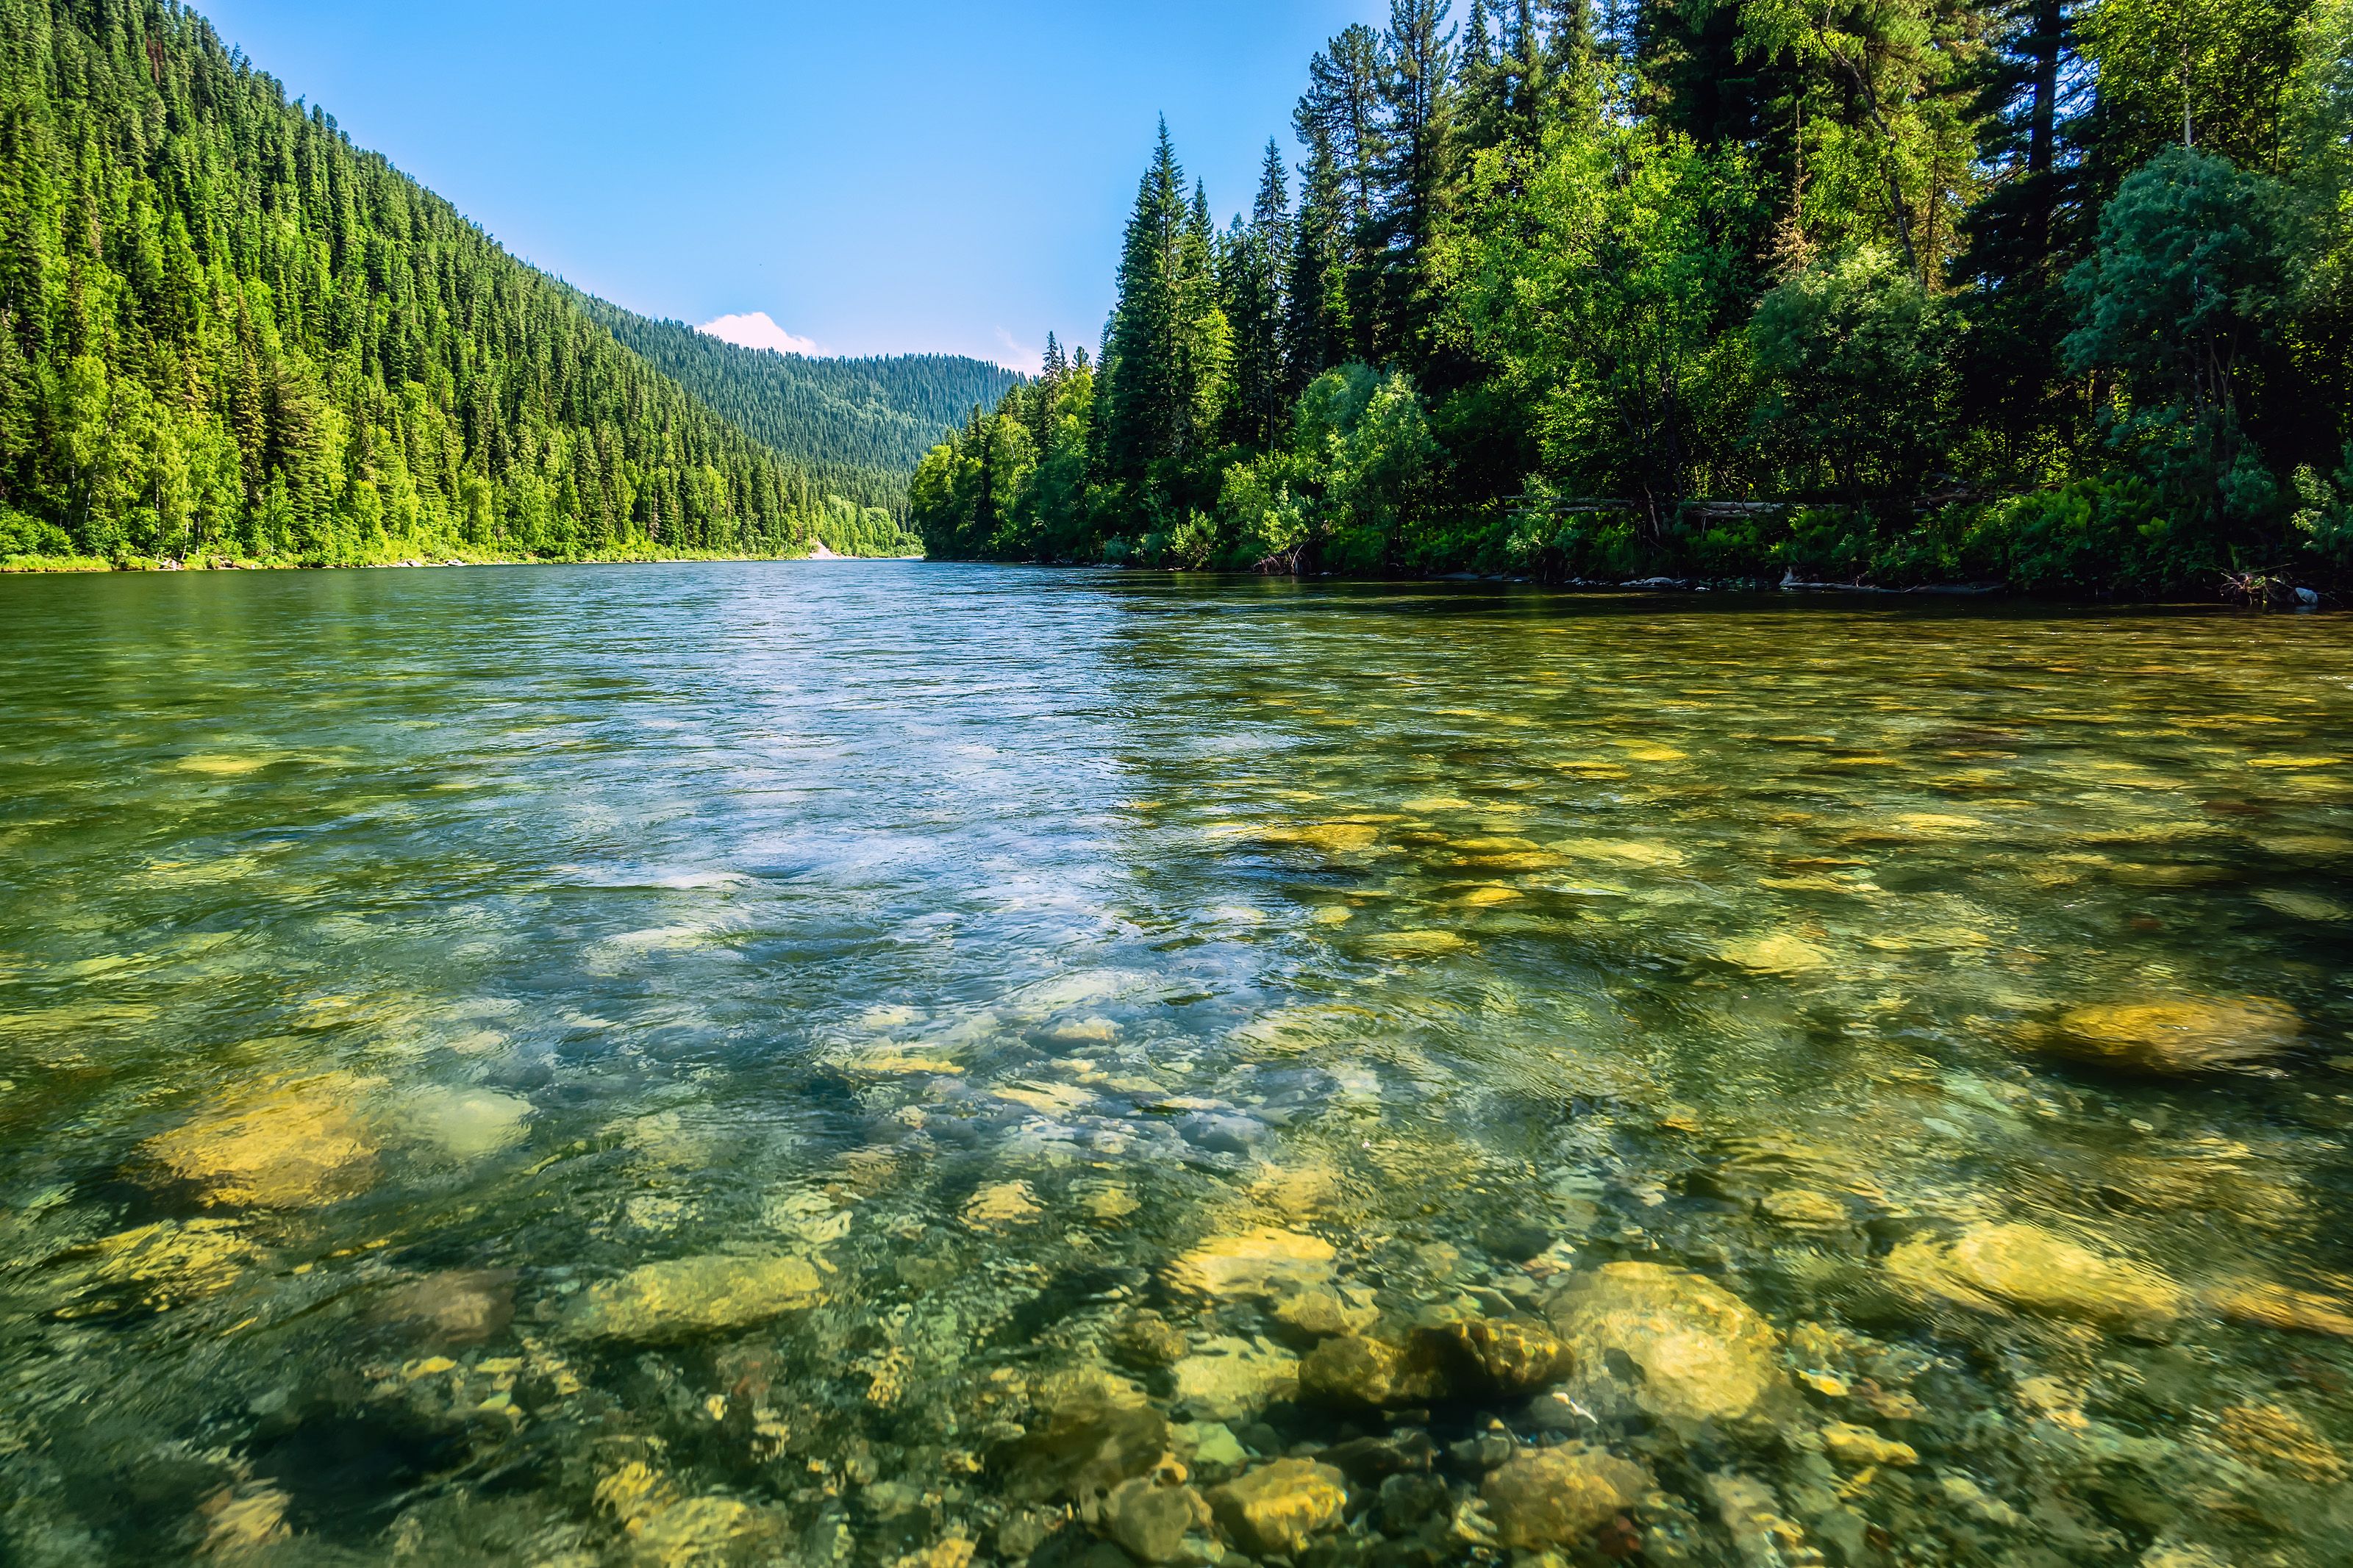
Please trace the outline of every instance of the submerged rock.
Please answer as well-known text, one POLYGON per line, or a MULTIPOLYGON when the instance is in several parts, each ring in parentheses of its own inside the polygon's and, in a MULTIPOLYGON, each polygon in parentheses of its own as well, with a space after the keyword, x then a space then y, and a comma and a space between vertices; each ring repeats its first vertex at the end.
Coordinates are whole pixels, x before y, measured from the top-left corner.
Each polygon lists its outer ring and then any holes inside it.
POLYGON ((1424 1335, 1402 1344, 1365 1335, 1349 1334, 1325 1340, 1299 1364, 1299 1387, 1303 1395, 1331 1406, 1380 1408, 1423 1405, 1444 1397, 1448 1391, 1435 1342, 1424 1335))
POLYGON ((1133 1556, 1145 1563, 1162 1563, 1174 1560, 1182 1552, 1186 1537, 1195 1530, 1207 1528, 1213 1519, 1208 1502, 1195 1488, 1170 1475, 1134 1478, 1112 1490, 1102 1510, 1105 1531, 1133 1556))
POLYGON ((1573 1387, 1596 1399, 1623 1398, 1658 1418, 1684 1423, 1737 1419, 1758 1414, 1787 1386, 1778 1365, 1778 1336, 1767 1323, 1736 1296, 1695 1274, 1647 1263, 1620 1262, 1575 1279, 1553 1305, 1550 1315, 1576 1367, 1573 1387), (1631 1390, 1609 1382, 1613 1356, 1631 1363, 1638 1379, 1631 1390))
POLYGON ((1169 1285, 1181 1292, 1222 1299, 1281 1296, 1330 1282, 1337 1256, 1331 1245, 1309 1234, 1271 1227, 1260 1227, 1210 1239, 1177 1259, 1168 1271, 1169 1285))
POLYGON ((1039 1416, 1003 1457, 1008 1493, 1021 1501, 1074 1501, 1082 1518, 1098 1519, 1111 1494, 1124 1481, 1151 1473, 1169 1450, 1172 1432, 1164 1415, 1145 1403, 1142 1390, 1113 1377, 1078 1375, 1052 1380, 1038 1393, 1039 1416))
POLYGON ((1882 1466, 1908 1467, 1918 1463, 1918 1453, 1911 1445, 1884 1437, 1869 1427, 1847 1423, 1831 1423, 1822 1432, 1824 1449, 1835 1461, 1853 1467, 1882 1466))
POLYGON ((1521 1454, 1488 1474, 1481 1490, 1499 1545, 1535 1552, 1581 1544, 1622 1510, 1634 1506, 1651 1485, 1651 1476, 1638 1466, 1586 1445, 1574 1444, 1521 1454))
POLYGON ((2353 1300, 2286 1287, 2276 1283, 2242 1280, 2226 1283, 2208 1294, 2209 1304, 2224 1318, 2236 1322, 2281 1331, 2353 1338, 2353 1300))
POLYGON ((1291 1458, 1263 1466, 1210 1492, 1208 1500, 1218 1524, 1244 1551, 1255 1556, 1294 1555, 1310 1537, 1339 1522, 1347 1502, 1344 1475, 1335 1468, 1310 1460, 1291 1458))
POLYGON ((381 1321, 407 1323, 426 1330, 450 1345, 483 1343, 507 1326, 513 1317, 513 1299, 518 1269, 448 1270, 417 1279, 387 1293, 375 1313, 381 1321))
POLYGON ((1113 1360, 1125 1366, 1146 1371, 1171 1366, 1185 1357, 1188 1347, 1187 1337, 1157 1311, 1144 1308, 1132 1313, 1111 1336, 1107 1347, 1113 1360))
POLYGON ((1032 1223, 1044 1212, 1034 1190, 1024 1181, 1010 1181, 981 1187, 968 1200, 961 1212, 965 1224, 976 1229, 991 1229, 1032 1223))
POLYGON ((2216 1426, 2216 1436, 2230 1449, 2261 1466, 2316 1484, 2335 1486, 2348 1479, 2347 1462, 2303 1416, 2278 1405, 2236 1405, 2224 1411, 2216 1426))
POLYGON ((1725 961, 1755 973, 1772 974, 1794 974, 1810 973, 1830 967, 1830 955, 1813 943, 1788 932, 1731 943, 1719 950, 1725 961))
POLYGON ((1835 1197, 1811 1189, 1793 1188, 1770 1193, 1758 1201, 1758 1212, 1766 1218, 1787 1228, 1802 1231, 1825 1232, 1845 1229, 1852 1221, 1847 1205, 1835 1197))
POLYGON ((2188 1073, 2256 1064, 2294 1046, 2302 1028, 2296 1014, 2281 1003, 2262 997, 2238 1001, 2178 1000, 2154 1003, 2092 1005, 2070 1010, 2039 1040, 2045 1049, 2095 1066, 2157 1074, 2188 1073))
POLYGON ((1271 1404, 1290 1398, 1299 1388, 1300 1362, 1262 1340, 1254 1342, 1231 1336, 1205 1341, 1195 1354, 1174 1363, 1175 1395, 1199 1415, 1229 1422, 1253 1415, 1271 1404))
POLYGON ((102 1310, 101 1302, 116 1306, 134 1304, 158 1312, 224 1291, 236 1283, 248 1268, 263 1261, 266 1254, 245 1235, 241 1221, 221 1218, 194 1218, 184 1221, 160 1221, 102 1237, 88 1247, 89 1279, 99 1297, 73 1310, 75 1314, 102 1310))
POLYGON ((1457 1365, 1469 1374, 1462 1381, 1474 1382, 1504 1397, 1519 1397, 1545 1389, 1570 1373, 1574 1359, 1567 1346, 1545 1324, 1516 1319, 1471 1319, 1450 1325, 1442 1332, 1451 1344, 1457 1365))
POLYGON ((1993 1314, 2017 1310, 2119 1326, 2158 1327, 2179 1317, 2187 1302, 2184 1293, 2165 1277, 2031 1224, 1974 1226, 1948 1242, 1922 1238, 1898 1246, 1886 1259, 1887 1275, 1899 1291, 1917 1299, 1937 1299, 1993 1314))
POLYGON ((1303 1343, 1344 1334, 1366 1332, 1378 1321, 1379 1312, 1367 1291, 1319 1286, 1292 1293, 1276 1302, 1272 1312, 1279 1324, 1303 1343))
POLYGON ((364 1191, 373 1174, 377 1144, 350 1107, 375 1080, 332 1073, 282 1083, 264 1092, 231 1100, 148 1142, 145 1149, 174 1176, 197 1185, 205 1203, 289 1209, 324 1206, 364 1191))
POLYGON ((670 1503, 627 1524, 632 1563, 647 1568, 682 1568, 686 1565, 750 1565, 766 1562, 786 1532, 786 1521, 774 1512, 732 1498, 704 1495, 670 1503))
POLYGON ((438 1087, 415 1090, 399 1100, 394 1112, 409 1137, 454 1159, 470 1160, 484 1157, 523 1142, 533 1108, 529 1100, 485 1089, 438 1087))
POLYGON ((753 1327, 790 1310, 813 1305, 822 1293, 818 1269, 806 1259, 788 1256, 705 1255, 642 1266, 617 1279, 593 1285, 564 1321, 572 1338, 652 1342, 753 1327))

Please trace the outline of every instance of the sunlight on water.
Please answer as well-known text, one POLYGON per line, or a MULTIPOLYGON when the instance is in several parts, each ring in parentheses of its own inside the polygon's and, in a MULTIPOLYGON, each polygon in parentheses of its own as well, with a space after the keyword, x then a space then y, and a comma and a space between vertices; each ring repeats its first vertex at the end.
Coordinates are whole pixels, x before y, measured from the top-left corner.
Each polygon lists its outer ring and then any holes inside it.
POLYGON ((652 1563, 1427 1568, 1448 1563, 2336 1564, 2353 1555, 2353 1251, 2347 1225, 2353 1075, 2353 637, 2339 619, 1584 600, 1529 591, 1306 586, 948 568, 801 565, 0 582, 0 1557, 19 1563, 652 1563))

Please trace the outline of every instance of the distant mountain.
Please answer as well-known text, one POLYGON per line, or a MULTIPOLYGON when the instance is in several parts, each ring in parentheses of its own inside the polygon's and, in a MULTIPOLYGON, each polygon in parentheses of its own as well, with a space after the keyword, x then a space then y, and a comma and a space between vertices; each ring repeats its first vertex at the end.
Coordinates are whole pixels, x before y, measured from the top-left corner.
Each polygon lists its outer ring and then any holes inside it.
POLYGON ((871 506, 901 507, 908 477, 924 456, 965 421, 975 407, 994 408, 1006 392, 1028 379, 991 363, 959 356, 930 355, 855 358, 813 358, 745 348, 708 336, 680 321, 649 320, 588 295, 580 295, 582 307, 619 342, 773 452, 812 471, 819 489, 871 506))

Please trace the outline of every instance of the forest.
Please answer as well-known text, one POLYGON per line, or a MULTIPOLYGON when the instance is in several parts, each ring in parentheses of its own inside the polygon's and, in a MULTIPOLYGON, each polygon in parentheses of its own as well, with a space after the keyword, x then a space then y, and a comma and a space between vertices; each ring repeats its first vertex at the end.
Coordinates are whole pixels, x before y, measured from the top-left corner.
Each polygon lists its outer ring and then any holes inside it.
POLYGON ((1985 584, 2077 597, 2342 590, 2353 556, 2353 0, 1611 0, 1392 1, 1387 27, 1350 26, 1312 59, 1293 121, 1297 164, 1271 141, 1251 209, 1222 226, 1162 126, 1128 222, 1099 356, 1052 345, 1041 375, 972 417, 918 469, 913 516, 933 556, 1284 572, 1512 574, 1552 580, 1985 584))
POLYGON ((170 0, 0 0, 0 556, 19 564, 80 561, 349 563, 420 557, 478 559, 799 554, 820 537, 842 553, 898 552, 909 542, 857 464, 780 458, 616 341, 604 309, 514 258, 444 202, 367 152, 222 42, 204 18, 170 0))
POLYGON ((974 406, 990 407, 1024 377, 989 362, 943 354, 831 358, 792 355, 726 342, 676 321, 654 321, 583 294, 580 302, 616 339, 763 445, 808 469, 820 490, 904 515, 908 476, 943 437, 961 426, 974 406))

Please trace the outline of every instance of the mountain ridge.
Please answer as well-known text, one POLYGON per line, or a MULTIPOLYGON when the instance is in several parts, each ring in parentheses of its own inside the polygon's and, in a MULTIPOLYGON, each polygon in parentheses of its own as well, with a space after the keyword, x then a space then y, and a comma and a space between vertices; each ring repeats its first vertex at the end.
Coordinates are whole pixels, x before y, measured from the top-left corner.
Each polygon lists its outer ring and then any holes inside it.
POLYGON ((840 356, 798 355, 734 344, 702 332, 685 321, 636 313, 586 291, 575 290, 587 311, 629 349, 771 451, 811 468, 822 490, 903 513, 907 480, 924 456, 963 424, 976 407, 989 407, 1029 378, 990 362, 953 354, 840 356))

